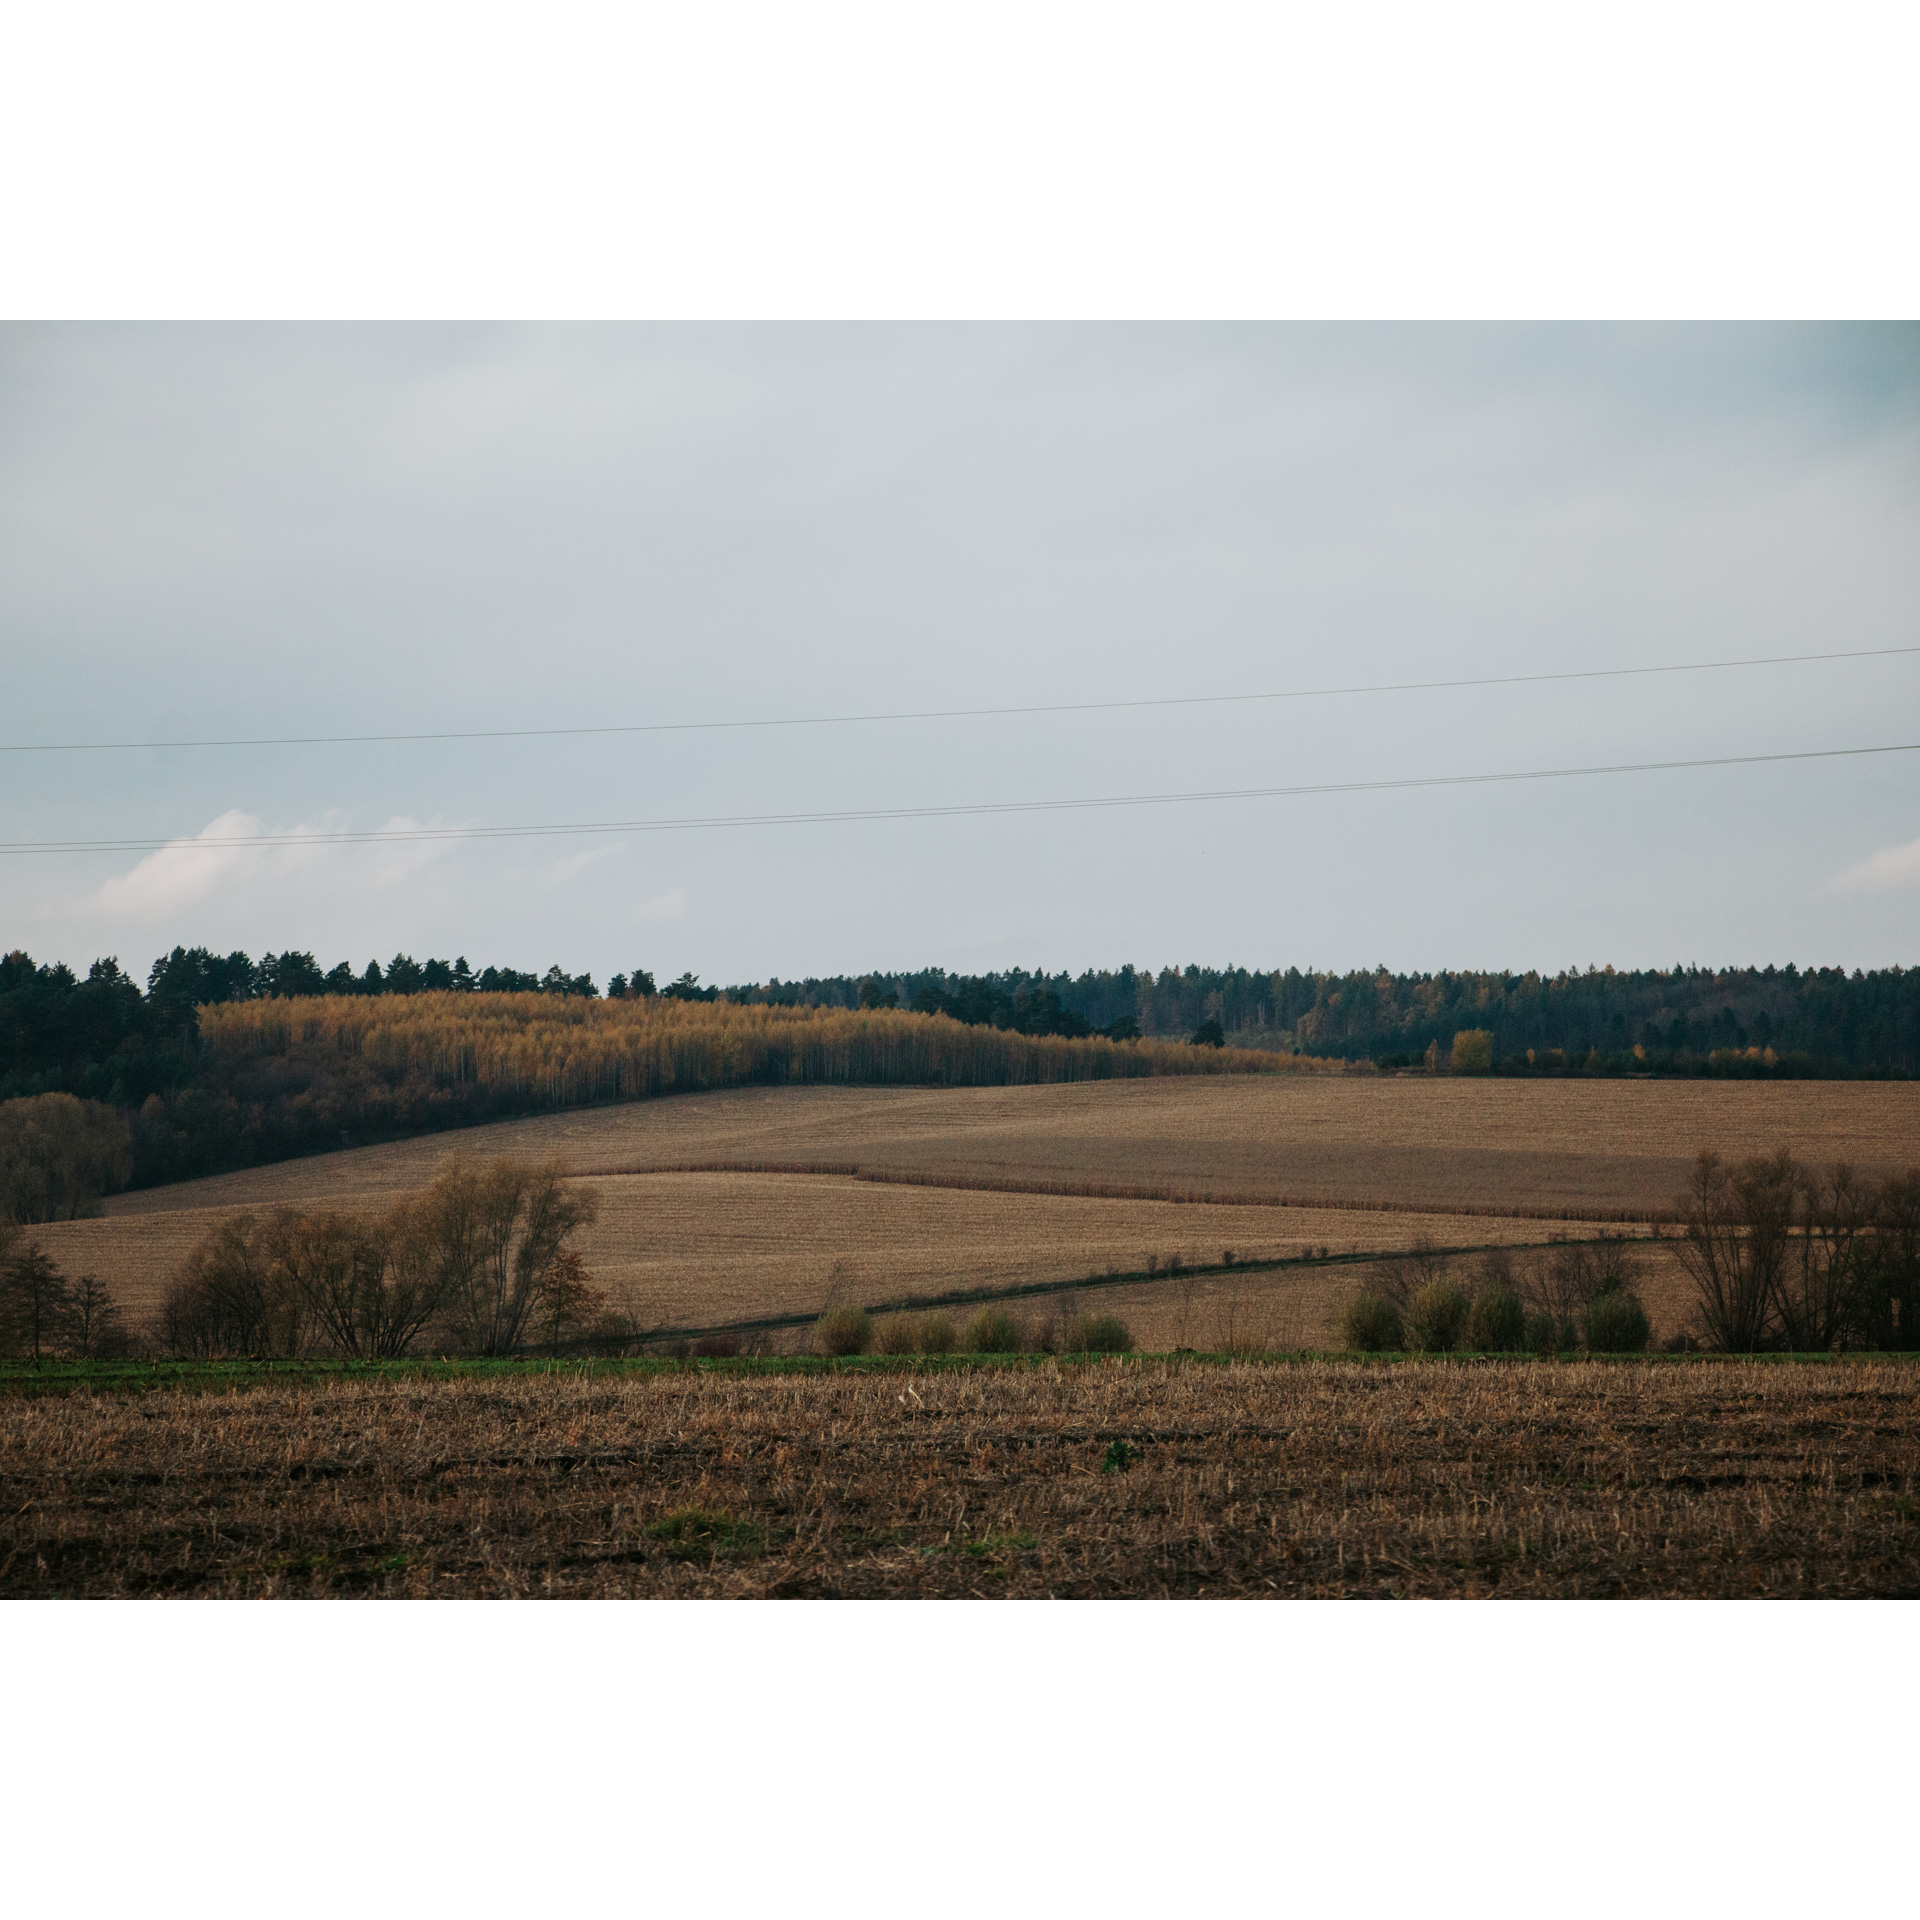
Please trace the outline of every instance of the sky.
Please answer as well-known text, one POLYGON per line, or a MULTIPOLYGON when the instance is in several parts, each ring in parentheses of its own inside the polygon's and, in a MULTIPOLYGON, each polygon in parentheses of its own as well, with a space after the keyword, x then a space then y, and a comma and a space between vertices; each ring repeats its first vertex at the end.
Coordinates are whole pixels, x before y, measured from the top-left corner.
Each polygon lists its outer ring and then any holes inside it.
POLYGON ((1341 784, 1894 745, 1920 740, 1920 655, 1542 683, 1203 703, 1214 697, 1920 647, 1920 327, 1909 325, 321 325, 0 325, 0 805, 7 841, 173 841, 157 851, 0 852, 0 944, 77 966, 111 954, 138 974, 175 943, 386 962, 394 953, 732 982, 881 969, 1217 965, 1398 968, 1914 964, 1920 915, 1920 754, 1088 809, 389 844, 318 844, 314 833, 852 812, 1341 784), (683 730, 348 744, 39 752, 93 743, 627 726, 683 730), (1193 704, 873 721, 839 716, 1160 700, 1193 704), (293 844, 221 849, 208 840, 263 833, 293 844))

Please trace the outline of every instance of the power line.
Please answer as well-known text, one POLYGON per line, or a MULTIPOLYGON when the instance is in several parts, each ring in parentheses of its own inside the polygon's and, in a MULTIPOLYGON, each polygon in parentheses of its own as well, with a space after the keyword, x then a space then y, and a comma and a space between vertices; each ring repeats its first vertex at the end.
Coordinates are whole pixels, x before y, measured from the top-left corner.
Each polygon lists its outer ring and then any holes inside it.
POLYGON ((205 849, 514 839, 987 816, 1456 787, 1848 758, 1920 751, 1920 742, 1879 746, 1455 775, 1439 775, 1317 784, 1063 799, 552 824, 505 827, 462 827, 283 833, 166 840, 129 837, 111 839, 0 843, 0 854, 122 852, 205 849))
POLYGON ((1319 699, 1637 677, 1901 656, 1920 653, 1920 646, 1899 647, 1715 661, 1214 695, 1173 696, 1087 702, 726 720, 661 722, 564 727, 129 741, 0 744, 0 754, 73 753, 411 743, 552 738, 792 728, 1100 712, 1319 699))

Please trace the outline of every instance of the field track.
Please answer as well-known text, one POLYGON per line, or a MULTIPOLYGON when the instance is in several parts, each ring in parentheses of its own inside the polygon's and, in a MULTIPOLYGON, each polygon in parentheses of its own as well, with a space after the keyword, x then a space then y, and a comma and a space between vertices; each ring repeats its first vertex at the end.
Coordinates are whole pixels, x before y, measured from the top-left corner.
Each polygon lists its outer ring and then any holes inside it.
MULTIPOLYGON (((1702 1144, 1734 1156, 1785 1146, 1813 1162, 1845 1157, 1877 1173, 1920 1163, 1920 1087, 1901 1083, 1628 1082, 1306 1077, 1119 1081, 1004 1089, 825 1088, 730 1091, 564 1113, 347 1151, 116 1197, 104 1219, 41 1230, 48 1249, 70 1269, 101 1272, 136 1319, 149 1313, 178 1260, 225 1211, 293 1202, 373 1209, 429 1180, 451 1152, 559 1154, 600 1193, 603 1214, 583 1246, 591 1270, 652 1324, 684 1328, 815 1312, 828 1303, 1072 1283, 1179 1255, 1187 1264, 1294 1258, 1311 1246, 1342 1253, 1392 1251, 1422 1234, 1445 1245, 1526 1244, 1662 1214, 1702 1144)), ((1198 1283, 1178 1299, 1163 1281, 1102 1297, 1131 1318, 1144 1345, 1204 1344, 1213 1320, 1251 1312, 1283 1344, 1328 1345, 1352 1270, 1321 1268, 1198 1283)), ((1642 1293, 1662 1331, 1678 1325, 1686 1299, 1669 1254, 1653 1254, 1642 1293)))

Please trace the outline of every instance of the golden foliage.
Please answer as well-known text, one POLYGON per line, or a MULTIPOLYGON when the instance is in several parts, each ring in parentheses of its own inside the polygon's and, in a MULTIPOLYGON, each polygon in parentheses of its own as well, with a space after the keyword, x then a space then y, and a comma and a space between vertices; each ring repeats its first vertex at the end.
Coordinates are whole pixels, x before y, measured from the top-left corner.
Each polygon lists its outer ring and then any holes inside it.
POLYGON ((1341 1061, 1162 1042, 1031 1036, 894 1010, 849 1010, 651 1000, 610 1001, 536 994, 429 994, 256 1000, 203 1007, 199 1014, 201 1042, 230 1067, 275 1056, 371 1075, 389 1085, 427 1083, 440 1090, 475 1088, 516 1105, 571 1106, 749 1084, 1020 1085, 1171 1075, 1340 1072, 1341 1061))

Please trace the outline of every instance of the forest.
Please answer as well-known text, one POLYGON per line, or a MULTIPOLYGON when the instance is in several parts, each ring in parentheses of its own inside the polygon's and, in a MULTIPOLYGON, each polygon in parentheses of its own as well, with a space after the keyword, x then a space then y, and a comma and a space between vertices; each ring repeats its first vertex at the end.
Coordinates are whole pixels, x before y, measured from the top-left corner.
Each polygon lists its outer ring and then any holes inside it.
MULTIPOLYGON (((1491 1034, 1492 1070, 1503 1074, 1628 1073, 1907 1078, 1920 1051, 1920 971, 1775 968, 1565 971, 1557 974, 1213 969, 1181 968, 953 975, 939 968, 704 988, 690 972, 659 989, 647 969, 613 975, 605 997, 840 1009, 898 1008, 1030 1036, 1221 1040, 1233 1047, 1374 1062, 1385 1070, 1418 1068, 1466 1028, 1491 1034)), ((390 962, 322 969, 309 952, 249 955, 177 947, 152 963, 144 990, 113 958, 96 960, 83 980, 63 963, 39 964, 17 949, 0 957, 0 1100, 60 1090, 133 1110, 155 1095, 174 1097, 194 1085, 203 1061, 197 1009, 236 1002, 322 996, 360 999, 431 992, 600 998, 594 978, 551 965, 545 973, 396 954, 390 962)))
POLYGON ((1189 967, 1050 974, 1019 971, 973 976, 926 972, 812 979, 728 991, 728 997, 773 1004, 901 1007, 1024 1032, 1124 1036, 1126 1021, 1143 1038, 1187 1039, 1214 1020, 1228 1045, 1376 1062, 1382 1069, 1417 1068, 1433 1048, 1444 1058, 1457 1031, 1480 1028, 1492 1034, 1493 1071, 1510 1074, 1631 1073, 1903 1078, 1914 1071, 1920 1051, 1920 971, 1775 968, 1514 972, 1266 971, 1189 967))

